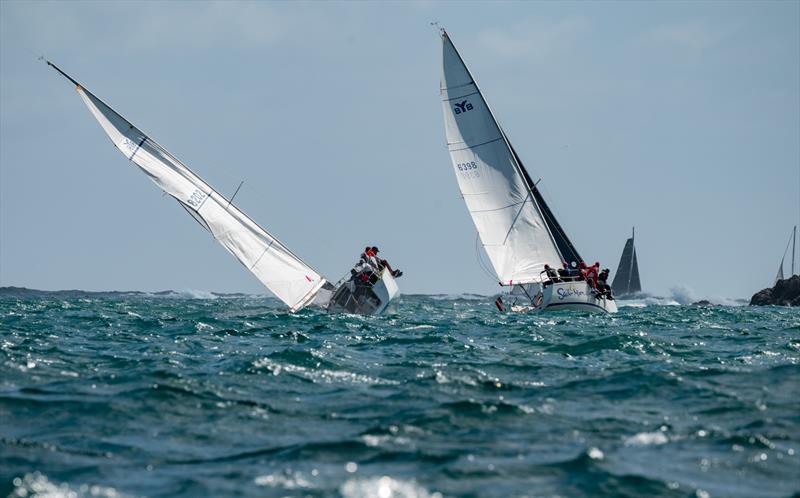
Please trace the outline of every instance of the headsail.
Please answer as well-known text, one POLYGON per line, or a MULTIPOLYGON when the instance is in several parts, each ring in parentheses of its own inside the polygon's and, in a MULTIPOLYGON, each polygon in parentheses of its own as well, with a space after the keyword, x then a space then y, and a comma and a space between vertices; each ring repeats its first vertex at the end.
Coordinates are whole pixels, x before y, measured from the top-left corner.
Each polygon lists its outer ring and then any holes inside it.
POLYGON ((612 286, 613 292, 619 296, 641 292, 641 286, 634 240, 635 232, 632 230, 632 237, 626 241, 612 286))
POLYGON ((781 260, 776 277, 772 285, 777 284, 778 281, 783 280, 785 279, 783 270, 784 264, 784 259, 781 260))
POLYGON ((792 246, 791 276, 793 276, 795 272, 795 262, 796 237, 797 227, 795 226, 792 231, 792 233, 786 247, 778 269, 777 275, 773 284, 776 284, 779 280, 783 280, 785 278, 784 273, 784 265, 786 256, 790 245, 792 246))
POLYGON ((282 243, 257 224, 171 154, 48 60, 48 64, 76 85, 79 95, 115 145, 126 157, 140 168, 166 193, 170 195, 271 291, 295 312, 311 302, 317 292, 326 282, 324 278, 293 253, 282 243))
POLYGON ((498 124, 474 80, 446 32, 442 29, 443 63, 441 90, 448 146, 461 193, 478 231, 482 243, 500 283, 505 285, 538 282, 545 264, 558 265, 563 261, 580 261, 580 257, 559 225, 498 124))

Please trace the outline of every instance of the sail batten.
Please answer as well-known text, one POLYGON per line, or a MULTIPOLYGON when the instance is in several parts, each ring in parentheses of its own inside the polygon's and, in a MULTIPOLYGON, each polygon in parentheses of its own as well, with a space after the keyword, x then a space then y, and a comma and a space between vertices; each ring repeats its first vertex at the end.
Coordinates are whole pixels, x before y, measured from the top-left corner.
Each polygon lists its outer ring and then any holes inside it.
POLYGON ((558 265, 565 260, 581 260, 544 201, 497 121, 484 97, 446 32, 442 31, 443 56, 441 93, 448 147, 460 190, 496 275, 501 284, 538 282, 545 264, 558 265))
POLYGON ((114 144, 127 159, 135 164, 161 189, 173 198, 230 253, 293 311, 297 311, 311 302, 317 292, 326 282, 320 274, 304 262, 281 242, 253 220, 164 148, 53 64, 48 63, 76 85, 79 94, 87 107, 114 144))

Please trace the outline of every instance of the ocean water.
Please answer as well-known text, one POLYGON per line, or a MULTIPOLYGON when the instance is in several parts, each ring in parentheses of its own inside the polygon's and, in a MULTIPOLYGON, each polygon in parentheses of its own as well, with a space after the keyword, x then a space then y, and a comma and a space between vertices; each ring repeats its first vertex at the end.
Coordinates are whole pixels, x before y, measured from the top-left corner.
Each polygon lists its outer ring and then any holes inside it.
POLYGON ((490 299, 473 296, 404 296, 391 313, 380 317, 328 315, 310 309, 292 316, 273 299, 245 296, 196 298, 180 295, 5 292, 0 297, 0 496, 104 496, 518 497, 527 496, 786 497, 800 494, 800 310, 776 308, 666 306, 639 301, 612 316, 559 313, 540 315, 498 314, 490 299))

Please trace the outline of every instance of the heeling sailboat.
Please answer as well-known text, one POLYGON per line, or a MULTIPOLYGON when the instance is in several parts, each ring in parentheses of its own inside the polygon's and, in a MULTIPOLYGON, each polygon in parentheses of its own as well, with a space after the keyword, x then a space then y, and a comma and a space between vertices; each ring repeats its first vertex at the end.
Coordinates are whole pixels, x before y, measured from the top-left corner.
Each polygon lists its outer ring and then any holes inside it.
POLYGON ((559 268, 562 262, 582 262, 581 257, 552 213, 490 109, 485 99, 446 31, 441 29, 443 52, 441 90, 448 146, 460 190, 477 230, 483 247, 500 284, 511 288, 512 311, 539 311, 555 309, 573 309, 616 312, 615 301, 598 296, 585 281, 563 281, 551 283, 543 276, 545 263, 559 268))
POLYGON ((626 241, 612 286, 614 294, 618 296, 623 296, 635 294, 641 292, 641 284, 639 274, 637 256, 634 242, 635 234, 635 227, 632 231, 632 236, 626 241))
MULTIPOLYGON (((230 199, 225 198, 174 156, 51 62, 46 63, 74 84, 84 102, 116 147, 132 162, 145 172, 158 187, 173 198, 230 253, 252 273, 268 289, 295 312, 313 303, 327 308, 335 288, 318 272, 306 263, 279 240, 237 208, 230 199)), ((397 293, 397 287, 388 271, 374 286, 375 292, 363 292, 351 301, 350 312, 366 314, 380 313, 397 293), (392 292, 381 292, 387 287, 392 292)))

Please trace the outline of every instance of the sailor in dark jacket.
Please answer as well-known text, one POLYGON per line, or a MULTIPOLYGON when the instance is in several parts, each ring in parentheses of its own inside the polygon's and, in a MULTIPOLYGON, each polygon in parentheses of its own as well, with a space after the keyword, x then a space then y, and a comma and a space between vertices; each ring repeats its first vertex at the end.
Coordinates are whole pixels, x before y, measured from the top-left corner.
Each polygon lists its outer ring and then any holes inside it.
POLYGON ((610 285, 609 286, 607 282, 610 272, 610 271, 607 267, 600 272, 598 279, 597 287, 598 293, 598 297, 602 297, 605 296, 608 300, 613 300, 612 289, 610 285))
POLYGON ((544 286, 547 286, 553 283, 559 282, 561 281, 556 270, 552 268, 547 264, 545 264, 544 269, 549 281, 544 282, 544 286))

